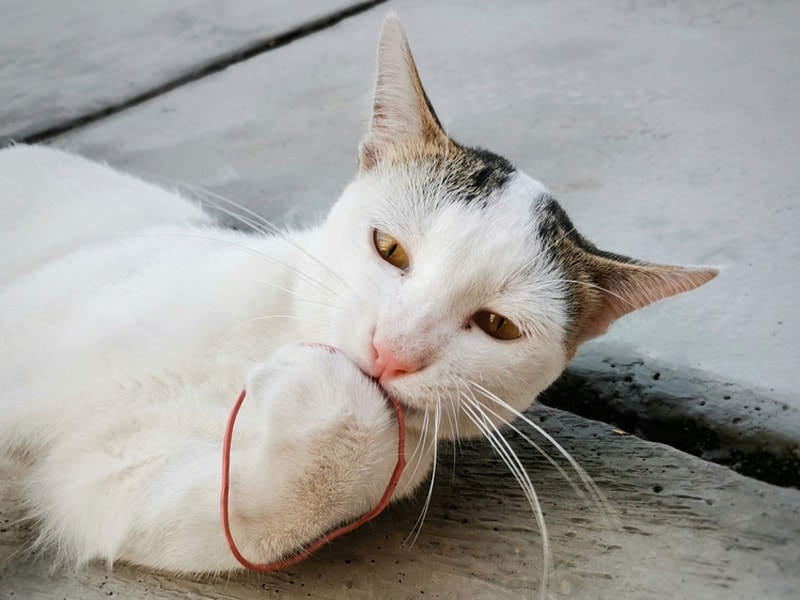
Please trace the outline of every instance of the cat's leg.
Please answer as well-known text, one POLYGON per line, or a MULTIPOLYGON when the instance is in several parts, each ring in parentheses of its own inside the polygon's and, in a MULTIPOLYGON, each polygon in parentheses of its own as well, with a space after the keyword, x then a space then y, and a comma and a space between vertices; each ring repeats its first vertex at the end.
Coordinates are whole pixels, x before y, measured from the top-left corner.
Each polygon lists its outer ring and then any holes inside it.
MULTIPOLYGON (((232 533, 242 553, 253 562, 269 562, 289 554, 321 536, 342 521, 352 519, 377 504, 391 476, 397 457, 397 428, 394 415, 378 387, 341 354, 322 347, 294 346, 281 349, 270 361, 252 371, 247 385, 248 393, 235 430, 231 459, 230 513, 232 533)), ((42 522, 43 536, 81 563, 90 559, 123 560, 155 568, 182 572, 219 571, 238 568, 221 531, 219 508, 222 418, 211 435, 185 435, 200 418, 190 410, 178 418, 165 412, 161 429, 141 432, 122 439, 109 435, 103 444, 81 442, 90 437, 77 432, 70 443, 55 448, 33 474, 29 488, 31 501, 42 522)), ((125 429, 136 430, 135 422, 125 429)))

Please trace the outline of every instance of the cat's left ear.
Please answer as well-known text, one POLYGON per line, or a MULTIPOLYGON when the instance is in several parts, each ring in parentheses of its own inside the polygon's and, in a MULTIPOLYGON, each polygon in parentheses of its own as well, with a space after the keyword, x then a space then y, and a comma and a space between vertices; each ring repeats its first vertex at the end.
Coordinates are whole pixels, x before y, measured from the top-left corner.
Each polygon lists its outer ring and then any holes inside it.
POLYGON ((583 316, 577 332, 577 342, 581 343, 605 333, 611 324, 619 318, 633 311, 665 298, 694 289, 708 282, 719 274, 716 269, 705 267, 686 267, 641 263, 624 257, 591 255, 589 262, 593 287, 586 286, 582 291, 583 316))
POLYGON ((368 132, 360 146, 359 158, 361 170, 369 170, 380 162, 382 158, 403 146, 410 147, 446 143, 447 138, 423 89, 405 34, 399 21, 395 15, 391 14, 384 20, 378 44, 377 73, 372 114, 368 132))

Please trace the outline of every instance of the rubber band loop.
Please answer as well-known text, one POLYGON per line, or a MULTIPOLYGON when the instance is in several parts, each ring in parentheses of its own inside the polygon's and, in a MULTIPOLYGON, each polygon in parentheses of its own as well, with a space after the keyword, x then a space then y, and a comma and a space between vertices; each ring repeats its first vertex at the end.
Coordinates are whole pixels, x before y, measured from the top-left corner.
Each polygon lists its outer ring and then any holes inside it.
POLYGON ((233 432, 236 418, 246 396, 246 390, 243 389, 230 413, 226 426, 223 442, 222 455, 222 480, 220 498, 220 508, 222 528, 230 551, 239 563, 246 568, 254 571, 269 572, 281 570, 299 563, 330 542, 354 530, 379 515, 386 507, 390 501, 406 463, 404 451, 405 445, 405 425, 403 411, 397 400, 389 398, 396 415, 398 427, 398 458, 390 480, 378 504, 369 512, 348 524, 338 527, 309 545, 301 549, 294 555, 271 563, 259 564, 247 560, 240 552, 233 538, 230 527, 229 511, 230 479, 230 458, 233 432))

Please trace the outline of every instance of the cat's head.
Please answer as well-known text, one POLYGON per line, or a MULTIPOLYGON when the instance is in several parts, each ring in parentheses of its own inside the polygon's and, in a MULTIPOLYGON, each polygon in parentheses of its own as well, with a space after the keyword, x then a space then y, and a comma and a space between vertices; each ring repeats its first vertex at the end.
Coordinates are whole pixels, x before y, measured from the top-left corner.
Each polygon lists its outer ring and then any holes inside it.
MULTIPOLYGON (((604 333, 617 318, 660 299, 694 288, 714 278, 716 271, 649 264, 599 250, 576 231, 567 216, 542 184, 518 170, 506 159, 485 150, 462 146, 445 134, 422 87, 406 38, 396 17, 386 19, 379 42, 377 80, 370 128, 360 147, 358 175, 332 209, 313 252, 326 266, 310 261, 303 267, 338 296, 318 305, 318 321, 332 323, 325 342, 338 346, 406 407, 410 427, 420 426, 425 412, 433 419, 439 406, 441 437, 476 434, 475 420, 487 418, 495 424, 512 416, 504 404, 521 411, 557 378, 582 342, 604 333)), ((319 290, 310 284, 303 296, 319 290)))

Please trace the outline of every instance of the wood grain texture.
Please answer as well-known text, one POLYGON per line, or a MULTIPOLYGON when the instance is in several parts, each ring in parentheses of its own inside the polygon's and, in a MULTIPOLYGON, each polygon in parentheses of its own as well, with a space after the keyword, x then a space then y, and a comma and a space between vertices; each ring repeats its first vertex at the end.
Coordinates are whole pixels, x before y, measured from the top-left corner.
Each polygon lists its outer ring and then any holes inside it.
MULTIPOLYGON (((555 561, 550 597, 627 599, 658 598, 795 598, 800 585, 800 492, 760 483, 666 447, 614 432, 612 427, 539 406, 528 413, 558 439, 590 473, 607 496, 616 514, 609 519, 597 507, 580 499, 556 471, 519 440, 510 439, 527 466, 544 504, 555 561)), ((31 556, 24 548, 32 536, 32 523, 14 523, 21 513, 14 484, 7 477, 2 484, 0 551, 0 597, 51 600, 66 598, 93 600, 107 597, 173 599, 188 597, 251 600, 267 598, 535 598, 541 571, 541 539, 530 510, 512 476, 487 445, 478 441, 441 455, 429 514, 413 547, 403 546, 420 512, 424 493, 391 508, 375 522, 338 541, 308 561, 282 574, 266 575, 245 573, 223 578, 176 578, 117 564, 111 573, 101 564, 76 572, 49 573, 48 556, 31 556)))

